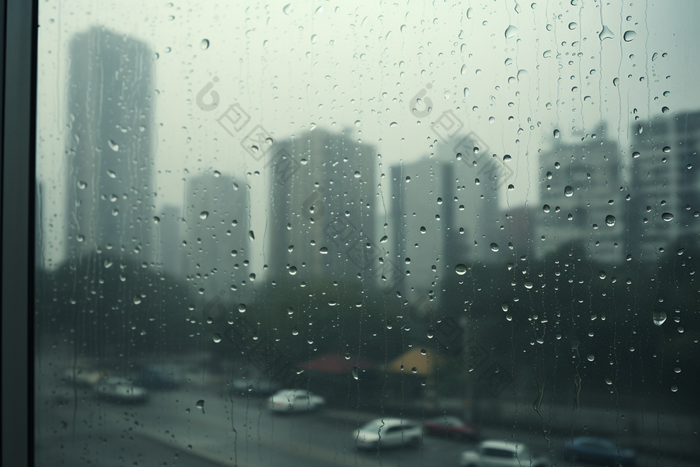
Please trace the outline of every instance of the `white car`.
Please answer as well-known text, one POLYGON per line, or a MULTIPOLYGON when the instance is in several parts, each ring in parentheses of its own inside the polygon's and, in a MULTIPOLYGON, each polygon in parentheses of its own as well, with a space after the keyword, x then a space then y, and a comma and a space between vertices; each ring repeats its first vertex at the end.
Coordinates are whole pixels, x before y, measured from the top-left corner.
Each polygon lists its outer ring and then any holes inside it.
POLYGON ((281 412, 301 412, 314 410, 325 404, 325 399, 306 390, 296 389, 283 389, 272 395, 268 400, 268 406, 272 411, 281 412))
POLYGON ((382 419, 376 419, 370 422, 353 432, 353 438, 358 449, 377 449, 383 447, 393 447, 407 445, 419 445, 421 441, 423 433, 421 425, 415 422, 394 418, 386 418, 382 419))
POLYGON ((144 388, 139 386, 124 378, 116 378, 106 377, 95 385, 94 389, 97 397, 110 400, 136 403, 137 402, 145 402, 148 398, 148 391, 144 388))
POLYGON ((460 457, 460 465, 463 467, 520 467, 524 466, 541 467, 547 467, 549 463, 546 458, 542 457, 534 456, 528 447, 520 443, 496 440, 489 440, 479 443, 477 449, 463 452, 460 457))

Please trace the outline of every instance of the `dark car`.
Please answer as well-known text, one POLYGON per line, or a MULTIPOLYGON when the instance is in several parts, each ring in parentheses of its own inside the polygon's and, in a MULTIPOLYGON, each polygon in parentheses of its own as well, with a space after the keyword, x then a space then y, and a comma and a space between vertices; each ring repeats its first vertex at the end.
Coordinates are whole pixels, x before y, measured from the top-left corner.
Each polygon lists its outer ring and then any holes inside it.
POLYGON ((479 437, 479 430, 473 425, 467 424, 458 418, 453 416, 441 416, 428 420, 426 420, 423 425, 426 434, 440 436, 462 440, 477 440, 479 437))
POLYGON ((578 437, 565 443, 563 451, 563 456, 565 460, 583 461, 605 465, 630 467, 635 465, 636 452, 631 449, 620 448, 613 442, 603 438, 589 437, 578 437))
POLYGON ((142 366, 140 369, 137 380, 139 384, 143 387, 154 390, 170 390, 177 389, 180 385, 180 380, 177 375, 177 369, 172 365, 163 365, 152 364, 142 366))

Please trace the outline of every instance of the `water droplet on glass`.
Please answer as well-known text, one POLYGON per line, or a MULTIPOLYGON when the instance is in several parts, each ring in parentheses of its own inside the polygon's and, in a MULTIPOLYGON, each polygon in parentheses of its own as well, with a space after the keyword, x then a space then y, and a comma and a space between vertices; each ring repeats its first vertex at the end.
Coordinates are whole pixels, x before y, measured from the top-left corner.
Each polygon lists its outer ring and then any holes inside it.
POLYGON ((249 233, 249 239, 251 240, 255 240, 255 235, 253 230, 250 230, 249 233))
POLYGON ((291 266, 289 269, 289 274, 291 275, 295 275, 297 272, 297 268, 295 266, 291 266))
POLYGON ((568 25, 568 29, 571 30, 575 30, 577 27, 578 26, 576 22, 570 22, 568 25))
POLYGON ((327 254, 328 252, 328 248, 326 247, 321 247, 319 250, 320 254, 327 254))
POLYGON ((605 220, 606 224, 607 225, 611 227, 615 225, 616 219, 613 215, 608 215, 605 220))
POLYGON ((204 400, 198 400, 196 403, 196 408, 203 410, 204 404, 204 400))
POLYGON ((624 33, 623 38, 625 42, 629 42, 633 41, 636 37, 636 32, 632 30, 629 30, 624 33))
POLYGON ((554 139, 555 138, 559 138, 560 136, 560 130, 556 129, 553 132, 554 139))
POLYGON ((670 388, 673 393, 674 391, 674 393, 678 391, 678 386, 674 385, 672 386, 670 387, 672 388, 670 388))
POLYGON ((600 33, 599 34, 599 39, 602 41, 606 39, 610 39, 614 38, 614 34, 612 32, 607 26, 603 25, 603 27, 600 33))
POLYGON ((662 214, 662 219, 667 222, 668 222, 672 221, 674 217, 672 213, 668 213, 668 212, 662 214))
POLYGON ((495 252, 499 251, 499 245, 495 243, 491 243, 490 245, 490 249, 495 252))
POLYGON ((77 185, 79 188, 80 189, 85 189, 87 187, 87 183, 83 181, 79 181, 78 180, 77 185))
POLYGON ((667 314, 663 311, 655 310, 653 310, 652 315, 653 321, 655 325, 660 326, 665 322, 667 318, 667 314))
POLYGON ((525 288, 528 289, 532 289, 533 287, 533 283, 531 282, 525 282, 524 285, 525 288))
POLYGON ((245 304, 241 303, 240 303, 238 307, 238 311, 241 313, 243 313, 247 310, 247 306, 245 304))
POLYGON ((140 296, 135 296, 133 299, 133 303, 138 305, 138 304, 142 303, 140 302, 142 301, 140 296))
POLYGON ((511 25, 505 30, 505 37, 506 39, 510 39, 516 36, 518 31, 518 30, 515 26, 511 25))
POLYGON ((200 47, 201 49, 206 50, 209 48, 210 43, 208 39, 203 39, 200 43, 200 47))
POLYGON ((220 343, 222 339, 221 335, 217 333, 213 335, 213 339, 214 343, 220 343))
POLYGON ((507 312, 509 308, 509 304, 507 302, 503 302, 505 303, 502 303, 501 307, 504 312, 507 312))
POLYGON ((564 192, 565 196, 568 197, 572 197, 573 193, 573 188, 570 186, 566 186, 564 192))
POLYGON ((467 271, 467 267, 463 264, 459 264, 455 266, 455 272, 459 275, 464 275, 467 271))
POLYGON ((290 15, 292 12, 291 3, 283 7, 283 13, 286 15, 290 15))
POLYGON ((359 378, 359 369, 356 365, 352 370, 352 375, 355 380, 358 380, 359 378))
POLYGON ((207 211, 202 211, 200 214, 200 218, 203 219, 207 219, 208 215, 209 217, 209 212, 207 211))
POLYGON ((110 139, 111 140, 108 140, 109 147, 114 151, 116 152, 119 150, 119 146, 118 143, 117 143, 110 139))

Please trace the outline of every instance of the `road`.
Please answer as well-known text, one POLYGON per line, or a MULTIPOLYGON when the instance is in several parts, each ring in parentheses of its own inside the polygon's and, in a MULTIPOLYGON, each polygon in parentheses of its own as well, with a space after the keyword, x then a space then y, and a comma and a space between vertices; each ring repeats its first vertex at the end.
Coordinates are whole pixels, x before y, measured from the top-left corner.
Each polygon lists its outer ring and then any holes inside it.
MULTIPOLYGON (((38 393, 36 412, 36 458, 38 466, 79 465, 119 466, 146 465, 180 465, 197 466, 234 465, 243 467, 266 466, 347 466, 351 467, 388 466, 457 466, 460 453, 475 444, 428 437, 423 438, 421 447, 408 447, 376 452, 356 452, 351 434, 353 429, 380 415, 336 411, 328 409, 309 414, 273 414, 266 408, 264 399, 249 397, 226 397, 197 388, 152 393, 148 403, 136 405, 95 400, 89 388, 73 392, 73 387, 65 384, 56 390, 56 386, 46 385, 38 393)), ((544 453, 551 452, 558 465, 573 465, 556 459, 564 438, 554 436, 549 444, 542 435, 493 429, 483 431, 484 437, 500 439, 517 439, 544 453)), ((658 456, 653 452, 639 459, 639 465, 684 467, 696 464, 658 456)))

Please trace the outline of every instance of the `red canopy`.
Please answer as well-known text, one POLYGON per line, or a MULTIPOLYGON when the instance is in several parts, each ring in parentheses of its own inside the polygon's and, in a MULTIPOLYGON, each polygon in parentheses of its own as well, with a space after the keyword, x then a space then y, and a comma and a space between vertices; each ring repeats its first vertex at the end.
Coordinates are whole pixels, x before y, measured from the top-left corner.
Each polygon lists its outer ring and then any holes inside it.
POLYGON ((375 364, 366 360, 361 359, 358 357, 351 357, 347 359, 343 356, 335 354, 326 354, 309 361, 301 363, 297 366, 302 369, 310 371, 333 374, 350 373, 355 366, 362 370, 373 369, 375 364))

